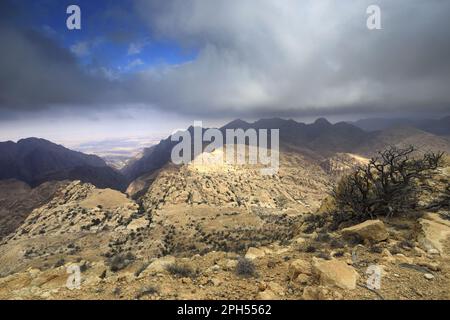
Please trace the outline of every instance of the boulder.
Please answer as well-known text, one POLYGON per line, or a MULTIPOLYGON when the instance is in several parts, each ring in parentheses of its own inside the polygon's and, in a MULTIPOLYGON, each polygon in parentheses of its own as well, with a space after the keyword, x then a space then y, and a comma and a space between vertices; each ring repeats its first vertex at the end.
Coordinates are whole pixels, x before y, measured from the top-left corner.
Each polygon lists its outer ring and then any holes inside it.
POLYGON ((157 259, 151 263, 141 275, 151 273, 157 273, 164 272, 168 266, 175 263, 176 261, 175 257, 171 256, 168 256, 157 259))
POLYGON ((357 279, 360 277, 356 270, 352 267, 347 265, 345 262, 337 260, 331 260, 313 259, 313 273, 318 276, 321 284, 325 286, 334 286, 338 287, 342 289, 352 290, 356 288, 357 279))
POLYGON ((258 295, 258 300, 277 300, 279 299, 275 293, 270 290, 264 290, 266 291, 259 292, 258 295))
POLYGON ((450 236, 450 222, 445 220, 441 218, 436 214, 426 214, 419 222, 421 229, 420 233, 418 237, 418 241, 420 246, 429 253, 432 253, 436 251, 441 254, 448 254, 444 250, 444 242, 447 241, 450 236))
POLYGON ((253 260, 257 258, 259 258, 265 256, 265 252, 263 250, 256 248, 252 247, 250 248, 249 248, 245 256, 246 259, 253 260))
POLYGON ((305 274, 301 274, 296 277, 295 282, 299 284, 304 285, 308 284, 310 280, 310 276, 309 276, 305 274))
POLYGON ((302 296, 303 300, 341 300, 344 298, 343 297, 339 292, 330 290, 331 289, 321 286, 308 286, 304 288, 303 294, 302 296))
POLYGON ((347 228, 346 228, 341 231, 344 238, 352 237, 357 236, 366 241, 374 242, 378 242, 383 241, 387 239, 389 235, 387 231, 383 222, 379 220, 369 220, 360 224, 347 228))
POLYGON ((278 296, 283 296, 285 295, 285 291, 283 287, 279 284, 275 282, 271 281, 272 282, 267 283, 267 290, 268 290, 274 293, 278 296))
POLYGON ((393 256, 394 260, 395 263, 400 264, 413 264, 413 259, 404 255, 405 254, 397 254, 393 256))
POLYGON ((295 280, 300 274, 311 275, 312 273, 312 269, 311 264, 307 261, 301 259, 297 259, 292 262, 289 266, 288 273, 289 271, 289 277, 291 280, 295 280))
POLYGON ((441 271, 441 265, 437 262, 432 262, 425 258, 419 258, 415 260, 415 263, 418 265, 429 269, 429 270, 437 272, 437 271, 441 271))

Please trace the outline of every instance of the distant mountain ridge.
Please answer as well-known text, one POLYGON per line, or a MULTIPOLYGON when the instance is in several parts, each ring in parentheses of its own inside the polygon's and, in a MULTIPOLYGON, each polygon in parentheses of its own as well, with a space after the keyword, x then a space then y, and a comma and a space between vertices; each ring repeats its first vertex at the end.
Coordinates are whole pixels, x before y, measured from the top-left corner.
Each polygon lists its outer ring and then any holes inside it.
MULTIPOLYGON (((287 120, 279 118, 274 118, 270 119, 262 119, 252 123, 237 119, 218 129, 225 133, 227 129, 280 129, 280 143, 287 146, 290 145, 307 149, 325 155, 330 155, 336 152, 350 152, 368 138, 370 134, 355 126, 342 122, 336 124, 332 124, 327 120, 323 118, 317 119, 313 124, 308 124, 297 122, 291 119, 287 120)), ((121 171, 128 179, 130 182, 145 174, 153 172, 161 168, 170 161, 171 150, 178 142, 171 141, 171 136, 166 139, 161 141, 159 144, 145 150, 142 157, 131 162, 121 171)), ((193 132, 193 126, 186 130, 193 132)))
POLYGON ((79 180, 92 183, 99 187, 107 187, 122 190, 126 189, 126 184, 125 180, 120 173, 107 166, 104 160, 97 156, 93 155, 87 155, 80 152, 74 151, 46 140, 37 138, 29 138, 20 140, 16 143, 10 141, 6 142, 0 142, 0 180, 11 179, 16 179, 27 183, 33 187, 47 181, 56 180, 79 180))
POLYGON ((371 118, 363 119, 353 122, 348 122, 364 130, 369 131, 378 131, 385 130, 392 127, 399 126, 407 126, 416 128, 433 134, 445 136, 450 136, 450 115, 439 119, 418 119, 396 118, 392 119, 384 118, 371 118))
MULTIPOLYGON (((450 140, 435 135, 416 128, 403 126, 385 131, 366 131, 355 125, 347 122, 331 123, 326 118, 320 118, 310 124, 301 123, 291 119, 272 118, 259 120, 252 123, 237 119, 219 128, 224 134, 227 129, 280 129, 280 148, 294 148, 315 158, 328 157, 338 153, 352 153, 370 156, 391 144, 399 146, 410 144, 414 144, 424 148, 427 147, 432 150, 450 151, 450 140)), ((172 141, 170 136, 158 144, 145 150, 142 157, 131 162, 121 171, 130 182, 146 174, 150 174, 160 169, 170 161, 171 150, 178 142, 172 141)), ((189 127, 188 131, 193 132, 193 128, 189 127)), ((440 120, 445 122, 446 118, 440 120)))

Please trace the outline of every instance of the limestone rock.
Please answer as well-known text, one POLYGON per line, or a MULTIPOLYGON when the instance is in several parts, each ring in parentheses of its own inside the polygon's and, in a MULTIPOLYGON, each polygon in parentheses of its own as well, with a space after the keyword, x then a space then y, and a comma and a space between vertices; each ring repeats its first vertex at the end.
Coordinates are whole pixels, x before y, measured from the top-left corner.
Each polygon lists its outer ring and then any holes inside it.
POLYGON ((383 222, 379 220, 369 220, 362 223, 342 230, 342 235, 345 237, 358 236, 362 239, 367 241, 376 242, 385 241, 388 237, 388 233, 383 222))
POLYGON ((175 263, 176 261, 175 257, 171 256, 168 256, 157 259, 150 264, 142 274, 153 273, 158 273, 163 272, 166 270, 167 266, 175 263))
POLYGON ((302 297, 304 300, 329 300, 342 299, 342 295, 339 294, 341 293, 331 291, 330 289, 322 286, 308 286, 304 288, 304 289, 302 297))
POLYGON ((259 292, 258 295, 258 300, 277 300, 279 299, 275 293, 270 290, 264 290, 266 291, 259 292))
POLYGON ((246 259, 253 260, 257 258, 259 258, 265 256, 265 252, 263 250, 256 248, 252 247, 250 248, 249 248, 245 256, 246 259))
POLYGON ((356 288, 356 283, 359 275, 353 267, 349 266, 344 262, 337 260, 332 260, 328 261, 320 259, 314 259, 313 264, 313 270, 314 274, 318 275, 321 284, 324 285, 336 286, 340 288, 345 289, 352 290, 356 288))
POLYGON ((402 254, 397 254, 393 256, 394 260, 397 264, 413 264, 413 259, 402 254))
POLYGON ((423 275, 425 276, 424 277, 428 280, 433 280, 434 278, 434 276, 432 274, 428 273, 423 275))
POLYGON ((441 269, 440 263, 428 261, 427 259, 423 258, 419 258, 415 260, 415 262, 417 265, 425 267, 431 270, 432 271, 440 271, 441 269))
POLYGON ((289 267, 289 278, 292 280, 296 279, 300 274, 311 275, 312 273, 312 268, 310 263, 306 261, 301 259, 297 259, 292 262, 289 267))
POLYGON ((127 229, 132 231, 136 231, 141 228, 145 228, 149 225, 149 221, 143 217, 141 217, 141 218, 133 220, 127 225, 127 229))
POLYGON ((431 254, 431 251, 436 250, 441 254, 448 254, 444 250, 444 243, 450 236, 450 222, 445 220, 441 218, 436 214, 427 214, 421 219, 419 221, 421 228, 421 232, 418 238, 419 243, 422 248, 431 254))
POLYGON ((267 290, 268 290, 274 293, 278 296, 283 296, 285 295, 285 291, 283 287, 279 284, 275 282, 272 281, 272 282, 267 283, 267 290))
POLYGON ((305 285, 309 283, 311 277, 305 274, 299 274, 295 280, 295 282, 296 282, 302 285, 305 285))

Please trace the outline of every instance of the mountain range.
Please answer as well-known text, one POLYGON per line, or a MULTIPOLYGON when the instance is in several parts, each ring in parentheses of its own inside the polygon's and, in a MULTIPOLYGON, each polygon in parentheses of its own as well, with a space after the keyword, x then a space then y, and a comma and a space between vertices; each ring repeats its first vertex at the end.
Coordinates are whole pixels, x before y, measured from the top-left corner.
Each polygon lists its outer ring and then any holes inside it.
MULTIPOLYGON (((337 153, 350 153, 359 154, 369 157, 389 145, 395 145, 399 146, 413 144, 423 151, 431 150, 435 151, 440 150, 450 152, 450 140, 446 137, 438 136, 412 126, 405 125, 390 127, 385 130, 373 131, 366 131, 352 123, 342 122, 333 124, 321 117, 311 124, 306 124, 294 121, 277 118, 271 119, 264 119, 251 123, 239 119, 231 122, 220 128, 223 133, 228 129, 280 129, 280 148, 293 148, 312 157, 319 160, 337 153)), ((129 162, 121 171, 130 182, 145 174, 151 173, 163 167, 170 159, 171 149, 179 142, 173 142, 169 137, 156 145, 144 150, 142 157, 129 162)), ((193 126, 187 130, 193 133, 193 126)))
POLYGON ((450 136, 450 116, 448 116, 438 119, 418 119, 396 118, 374 118, 362 119, 355 122, 348 122, 364 130, 369 131, 379 131, 398 126, 405 126, 412 127, 437 135, 450 136))
POLYGON ((431 149, 450 152, 449 139, 414 127, 401 125, 375 131, 366 131, 352 124, 343 122, 333 124, 322 118, 310 124, 276 118, 249 122, 234 120, 219 129, 223 132, 227 129, 280 129, 279 171, 276 175, 260 175, 260 165, 208 164, 174 164, 169 160, 174 143, 170 137, 145 150, 142 156, 132 160, 120 172, 111 168, 99 157, 76 152, 44 140, 34 138, 0 144, 0 298, 43 299, 141 299, 216 299, 367 299, 375 296, 363 286, 357 286, 358 276, 367 274, 367 262, 381 263, 387 272, 381 294, 388 299, 416 298, 419 290, 422 298, 448 299, 449 273, 448 246, 443 242, 450 233, 450 225, 443 214, 427 212, 448 197, 449 166, 440 168, 428 179, 418 195, 421 210, 428 215, 420 219, 410 212, 404 217, 367 221, 359 225, 347 224, 334 226, 335 205, 329 195, 337 181, 356 167, 367 164, 370 156, 389 145, 416 145, 420 152, 431 149), (67 289, 68 268, 79 265, 82 276, 82 290, 67 289), (343 236, 350 229, 359 231, 368 237, 358 242, 343 236), (255 270, 249 275, 242 272, 242 260, 255 270), (355 251, 361 260, 354 262, 355 251))
POLYGON ((6 142, 0 142, 0 180, 9 179, 16 179, 27 183, 33 187, 37 186, 44 182, 54 180, 58 181, 63 180, 80 180, 85 182, 89 182, 99 187, 106 188, 111 188, 122 190, 126 188, 126 183, 121 174, 108 166, 103 159, 94 155, 87 155, 80 152, 73 151, 62 146, 43 139, 33 138, 21 139, 16 143, 10 141, 6 142))
MULTIPOLYGON (((277 118, 263 119, 251 123, 238 119, 219 128, 225 135, 226 129, 280 129, 280 149, 293 149, 319 162, 337 153, 351 153, 369 157, 389 145, 407 145, 412 144, 423 150, 433 150, 450 151, 450 141, 448 137, 431 133, 430 131, 446 134, 450 117, 446 117, 439 120, 393 120, 371 119, 361 120, 354 123, 342 122, 333 124, 323 118, 318 119, 313 123, 309 124, 277 118)), ((34 187, 48 181, 78 180, 91 183, 100 188, 109 188, 124 191, 130 183, 143 176, 149 176, 169 163, 172 149, 178 142, 169 137, 152 146, 144 149, 141 155, 137 158, 129 160, 121 170, 111 168, 101 157, 77 152, 43 139, 33 138, 22 139, 17 142, 0 142, 0 180, 11 179, 22 181, 34 187)), ((192 133, 194 129, 191 125, 187 130, 192 133)))

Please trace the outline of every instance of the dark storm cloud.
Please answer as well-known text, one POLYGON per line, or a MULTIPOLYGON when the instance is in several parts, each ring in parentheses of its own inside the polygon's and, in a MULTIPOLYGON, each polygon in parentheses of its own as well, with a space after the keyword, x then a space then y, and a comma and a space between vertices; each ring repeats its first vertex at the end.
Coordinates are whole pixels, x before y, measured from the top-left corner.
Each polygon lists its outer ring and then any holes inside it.
POLYGON ((370 31, 366 28, 366 7, 375 1, 300 0, 219 0, 213 1, 191 0, 135 0, 135 15, 147 26, 150 38, 172 41, 195 50, 199 53, 193 61, 178 65, 158 65, 118 81, 111 81, 100 72, 88 72, 80 68, 72 54, 39 33, 21 28, 5 20, 1 26, 2 52, 0 59, 0 109, 19 110, 43 108, 50 105, 90 107, 109 106, 118 108, 126 104, 139 104, 154 108, 207 117, 254 116, 290 116, 365 113, 384 113, 390 111, 440 113, 450 112, 450 35, 450 2, 437 0, 375 0, 382 9, 382 30, 370 31))
POLYGON ((0 110, 4 118, 13 111, 28 111, 46 109, 51 106, 67 106, 71 105, 86 106, 104 103, 117 97, 118 88, 104 77, 82 69, 79 65, 74 55, 67 49, 62 47, 52 38, 34 28, 25 27, 12 18, 20 15, 19 8, 6 1, 0 5, 0 11, 5 16, 0 23, 1 54, 0 59, 0 110))
MULTIPOLYGON (((175 0, 167 2, 140 0, 138 5, 152 31, 161 36, 170 37, 180 42, 200 48, 198 58, 191 63, 164 71, 163 79, 151 84, 149 94, 163 104, 186 111, 201 113, 204 108, 221 113, 290 115, 331 114, 363 112, 405 111, 449 112, 450 93, 447 87, 450 80, 450 18, 450 2, 437 0, 424 2, 419 0, 375 1, 381 8, 383 30, 369 31, 366 26, 366 9, 374 1, 357 1, 315 0, 257 1, 219 1, 208 2, 175 0)), ((153 72, 139 83, 151 83, 153 72)))

